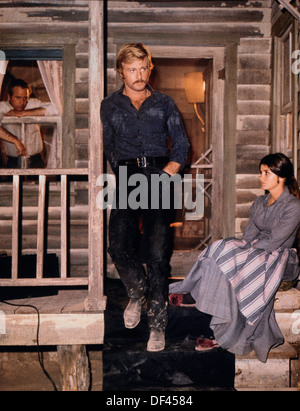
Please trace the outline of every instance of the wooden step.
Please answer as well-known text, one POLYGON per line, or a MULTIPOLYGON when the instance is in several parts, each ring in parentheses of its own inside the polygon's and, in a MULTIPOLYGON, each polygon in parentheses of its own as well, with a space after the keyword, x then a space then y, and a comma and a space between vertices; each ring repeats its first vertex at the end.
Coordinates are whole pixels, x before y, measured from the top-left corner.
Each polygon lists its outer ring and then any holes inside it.
POLYGON ((274 306, 275 312, 293 312, 296 310, 300 310, 300 290, 297 288, 291 288, 290 290, 277 292, 275 301, 274 306))
POLYGON ((242 389, 249 389, 254 387, 256 390, 277 389, 290 389, 291 379, 290 361, 293 359, 298 359, 298 353, 290 344, 286 343, 270 351, 267 362, 263 363, 258 360, 253 352, 246 356, 236 356, 236 366, 235 387, 237 390, 242 389))

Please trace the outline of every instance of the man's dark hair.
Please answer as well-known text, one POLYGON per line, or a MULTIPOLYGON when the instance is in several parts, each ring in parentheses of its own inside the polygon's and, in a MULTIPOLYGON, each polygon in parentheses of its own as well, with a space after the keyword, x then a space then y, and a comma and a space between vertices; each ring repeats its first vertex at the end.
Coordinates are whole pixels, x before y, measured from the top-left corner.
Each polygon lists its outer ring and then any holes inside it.
POLYGON ((22 79, 13 79, 10 83, 8 87, 8 92, 9 96, 12 96, 13 94, 13 88, 16 87, 21 87, 23 89, 29 89, 29 90, 31 94, 31 89, 27 82, 22 79))

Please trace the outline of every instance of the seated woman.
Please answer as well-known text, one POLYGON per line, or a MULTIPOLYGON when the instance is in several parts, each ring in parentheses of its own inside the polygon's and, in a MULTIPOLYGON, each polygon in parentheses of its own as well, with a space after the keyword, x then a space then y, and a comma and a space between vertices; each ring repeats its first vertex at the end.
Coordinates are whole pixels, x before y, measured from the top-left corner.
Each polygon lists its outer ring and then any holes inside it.
POLYGON ((299 263, 296 250, 292 248, 300 223, 300 194, 298 184, 294 176, 293 166, 285 154, 277 153, 264 157, 259 164, 261 187, 269 193, 257 198, 251 207, 250 218, 242 239, 232 238, 215 241, 201 253, 190 272, 184 280, 170 285, 170 293, 190 293, 195 301, 197 310, 212 316, 210 326, 214 333, 214 337, 218 345, 234 354, 245 355, 254 350, 259 360, 266 363, 269 350, 283 343, 283 337, 277 324, 273 307, 275 295, 282 281, 293 281, 299 277, 299 263))

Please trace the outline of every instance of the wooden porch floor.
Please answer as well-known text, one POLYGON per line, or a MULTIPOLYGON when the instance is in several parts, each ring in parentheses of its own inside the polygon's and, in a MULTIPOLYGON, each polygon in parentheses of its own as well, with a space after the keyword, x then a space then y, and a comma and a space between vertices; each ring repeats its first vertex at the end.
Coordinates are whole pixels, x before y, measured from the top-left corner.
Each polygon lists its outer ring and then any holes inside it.
POLYGON ((84 302, 88 294, 88 290, 69 290, 59 290, 57 294, 29 298, 15 299, 10 299, 8 302, 15 305, 10 305, 0 302, 0 345, 31 346, 37 344, 37 327, 39 324, 39 345, 50 345, 103 344, 104 336, 104 312, 86 312, 84 306, 84 302))

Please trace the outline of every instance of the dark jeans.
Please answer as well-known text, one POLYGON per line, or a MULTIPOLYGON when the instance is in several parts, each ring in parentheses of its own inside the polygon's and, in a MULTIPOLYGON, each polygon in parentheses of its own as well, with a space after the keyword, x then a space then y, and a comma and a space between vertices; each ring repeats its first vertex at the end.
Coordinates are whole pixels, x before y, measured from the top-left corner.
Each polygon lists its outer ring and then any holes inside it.
MULTIPOLYGON (((129 208, 119 209, 117 200, 117 207, 111 211, 109 230, 109 252, 127 292, 128 298, 139 298, 145 295, 148 299, 148 321, 150 329, 164 329, 167 324, 168 280, 171 271, 170 260, 172 253, 172 230, 169 226, 174 219, 174 208, 166 209, 133 209, 129 208), (142 229, 144 256, 139 253, 137 245, 140 245, 142 229), (147 267, 146 273, 143 264, 143 259, 147 267)), ((135 173, 143 173, 147 179, 148 183, 149 204, 151 199, 151 190, 150 181, 152 173, 158 173, 158 169, 148 167, 143 169, 132 167, 127 167, 128 173, 128 178, 135 173)), ((117 199, 119 193, 117 177, 117 199)), ((160 198, 163 192, 160 188, 159 194, 160 198)), ((133 189, 128 188, 129 194, 133 189)))

